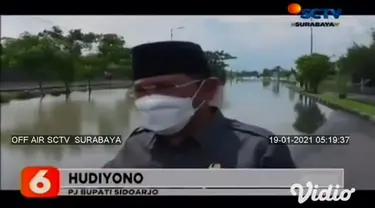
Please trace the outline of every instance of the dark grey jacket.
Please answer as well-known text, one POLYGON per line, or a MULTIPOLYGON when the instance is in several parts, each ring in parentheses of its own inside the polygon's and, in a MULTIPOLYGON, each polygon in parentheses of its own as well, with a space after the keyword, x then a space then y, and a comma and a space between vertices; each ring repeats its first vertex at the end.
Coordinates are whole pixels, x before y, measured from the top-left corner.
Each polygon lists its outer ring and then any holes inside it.
POLYGON ((270 145, 268 138, 272 133, 262 128, 255 126, 242 123, 238 121, 225 118, 220 111, 217 111, 212 125, 199 135, 193 138, 189 138, 181 145, 177 147, 171 146, 161 138, 150 131, 146 129, 138 128, 132 132, 122 148, 115 157, 114 159, 105 164, 104 168, 207 168, 213 164, 220 164, 220 168, 295 168, 289 149, 286 145, 270 145))

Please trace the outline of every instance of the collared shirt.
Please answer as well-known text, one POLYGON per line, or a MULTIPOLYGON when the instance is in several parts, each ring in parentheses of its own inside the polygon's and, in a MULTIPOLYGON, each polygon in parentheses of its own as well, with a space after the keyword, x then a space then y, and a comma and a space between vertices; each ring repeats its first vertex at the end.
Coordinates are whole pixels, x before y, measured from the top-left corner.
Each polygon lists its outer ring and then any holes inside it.
POLYGON ((114 159, 105 164, 104 168, 207 168, 215 164, 219 164, 221 168, 295 168, 289 149, 286 145, 270 145, 268 138, 272 133, 262 128, 255 126, 242 123, 236 120, 232 120, 224 117, 220 111, 217 109, 212 123, 199 134, 193 137, 187 138, 179 146, 172 146, 161 137, 149 130, 140 128, 136 129, 129 137, 114 159))

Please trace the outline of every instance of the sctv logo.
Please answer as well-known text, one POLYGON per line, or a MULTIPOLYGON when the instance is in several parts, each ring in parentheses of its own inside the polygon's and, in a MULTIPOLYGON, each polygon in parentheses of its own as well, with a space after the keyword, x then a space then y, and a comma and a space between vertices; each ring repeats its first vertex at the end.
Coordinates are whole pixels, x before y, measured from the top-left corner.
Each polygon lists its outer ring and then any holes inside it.
POLYGON ((339 19, 342 14, 342 9, 324 8, 319 8, 305 9, 299 4, 295 3, 288 5, 288 11, 290 14, 297 15, 299 14, 301 19, 329 19, 330 17, 335 19, 339 19))

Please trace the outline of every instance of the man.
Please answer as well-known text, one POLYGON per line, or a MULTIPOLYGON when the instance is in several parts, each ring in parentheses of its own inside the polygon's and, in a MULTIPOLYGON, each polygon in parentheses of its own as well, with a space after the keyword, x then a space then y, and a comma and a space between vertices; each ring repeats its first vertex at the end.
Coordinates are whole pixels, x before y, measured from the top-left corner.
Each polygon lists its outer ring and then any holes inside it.
POLYGON ((267 137, 273 133, 255 126, 244 124, 238 121, 225 118, 218 108, 209 103, 213 98, 220 83, 218 79, 211 76, 206 57, 200 46, 191 42, 168 41, 145 44, 132 48, 135 105, 139 112, 140 119, 143 125, 132 132, 122 148, 114 159, 106 164, 104 168, 209 168, 213 163, 215 167, 226 168, 296 168, 287 146, 280 146, 269 145, 267 137))

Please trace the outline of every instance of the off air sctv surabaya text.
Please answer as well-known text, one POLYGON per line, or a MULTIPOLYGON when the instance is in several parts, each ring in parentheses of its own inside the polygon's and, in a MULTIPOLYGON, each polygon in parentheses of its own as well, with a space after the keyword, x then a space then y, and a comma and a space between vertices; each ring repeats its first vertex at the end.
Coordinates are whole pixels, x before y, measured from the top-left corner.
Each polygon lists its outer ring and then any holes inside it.
POLYGON ((11 144, 16 145, 50 145, 48 144, 55 145, 120 145, 123 143, 121 135, 12 135, 11 138, 11 144))

